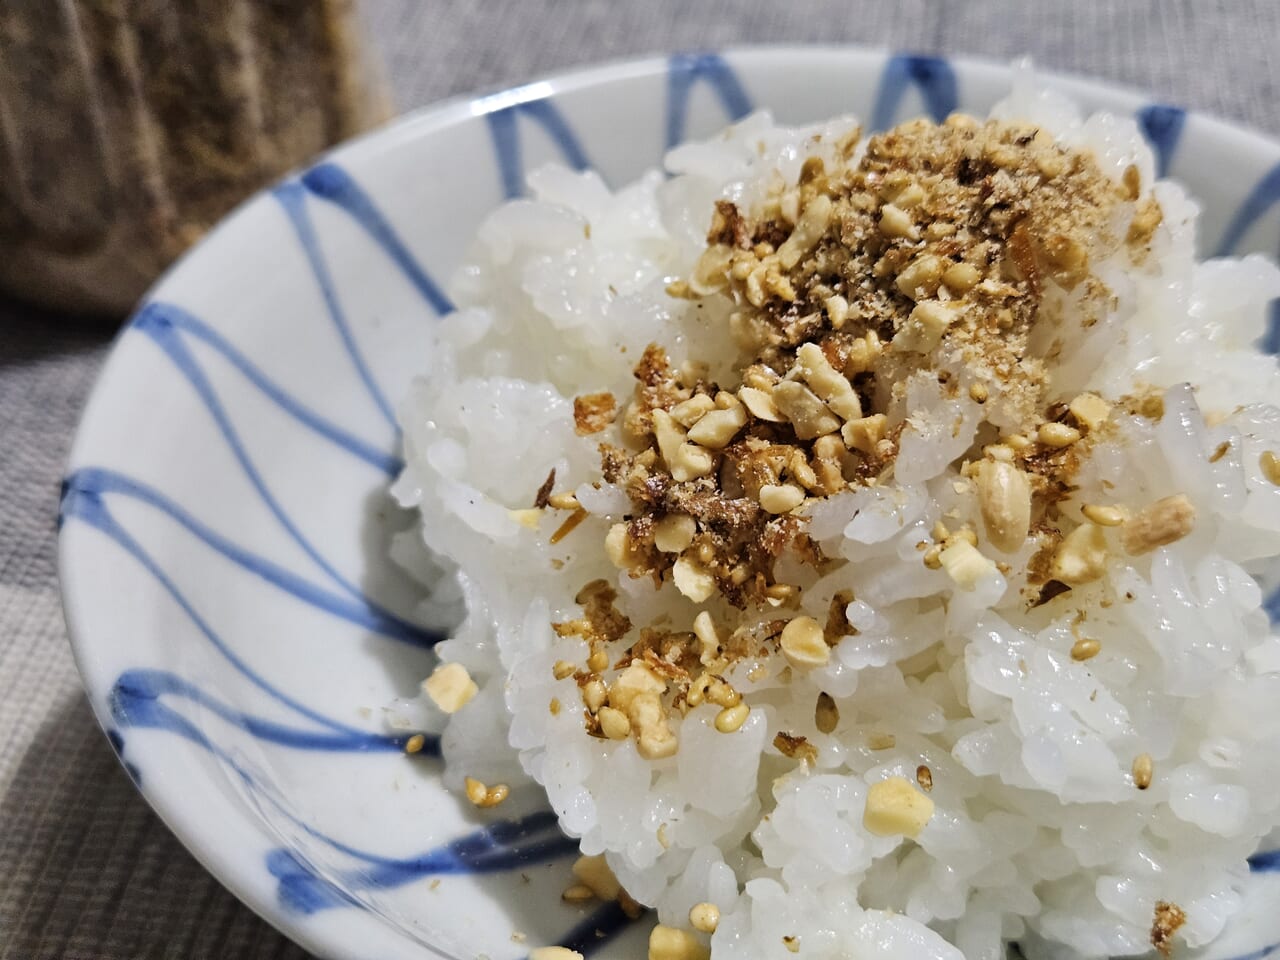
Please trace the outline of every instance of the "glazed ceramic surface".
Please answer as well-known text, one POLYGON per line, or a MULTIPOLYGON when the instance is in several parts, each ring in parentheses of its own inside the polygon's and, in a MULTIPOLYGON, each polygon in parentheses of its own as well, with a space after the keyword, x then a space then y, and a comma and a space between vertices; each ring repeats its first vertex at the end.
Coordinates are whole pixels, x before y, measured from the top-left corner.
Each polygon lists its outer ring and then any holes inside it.
MULTIPOLYGON (((849 49, 791 48, 686 54, 602 67, 420 112, 333 153, 242 206, 159 283, 122 333, 85 415, 66 477, 61 506, 61 573, 74 647, 93 708, 140 791, 197 857, 244 901, 310 950, 336 960, 405 960, 436 956, 514 960, 540 944, 564 944, 604 958, 642 956, 648 923, 628 921, 615 906, 561 904, 575 847, 534 800, 482 815, 442 789, 435 739, 413 756, 383 722, 386 704, 413 693, 432 665, 432 635, 411 619, 418 591, 387 558, 389 537, 412 522, 385 494, 400 465, 395 410, 412 377, 432 367, 426 332, 451 306, 444 285, 485 214, 522 191, 524 174, 548 160, 595 168, 616 186, 659 164, 666 148, 763 107, 792 124, 852 111, 875 130, 920 113, 939 119, 956 109, 983 113, 1009 90, 1010 70, 1001 66, 849 49)), ((1053 79, 1086 107, 1133 115, 1154 148, 1160 172, 1184 180, 1205 205, 1201 247, 1206 255, 1280 249, 1280 145, 1215 121, 1085 81, 1053 79)), ((1212 957, 1261 957, 1280 939, 1280 854, 1255 857, 1246 909, 1212 957)))

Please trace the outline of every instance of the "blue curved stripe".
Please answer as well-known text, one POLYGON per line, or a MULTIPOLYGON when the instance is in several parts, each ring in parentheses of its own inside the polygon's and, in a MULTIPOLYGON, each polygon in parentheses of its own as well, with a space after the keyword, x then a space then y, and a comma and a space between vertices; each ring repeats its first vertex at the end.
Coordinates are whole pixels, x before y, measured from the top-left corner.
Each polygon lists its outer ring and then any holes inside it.
POLYGON ((63 502, 83 509, 83 496, 96 497, 100 503, 104 495, 117 494, 143 503, 163 513, 217 553, 243 569, 260 577, 273 586, 309 605, 377 634, 423 648, 430 648, 444 636, 420 627, 394 615, 363 596, 349 599, 324 589, 270 560, 244 548, 208 527, 163 493, 118 472, 99 468, 82 468, 64 480, 63 502))
POLYGON ((516 821, 499 821, 428 852, 408 858, 387 858, 367 853, 327 838, 321 838, 330 847, 361 862, 361 866, 330 877, 322 875, 294 851, 280 847, 267 855, 268 870, 278 878, 281 904, 299 913, 310 914, 352 901, 355 890, 391 890, 432 876, 467 875, 503 872, 546 863, 578 853, 578 844, 559 831, 555 815, 544 810, 516 821))
POLYGON ((1150 104, 1137 111, 1136 119, 1142 133, 1155 154, 1157 177, 1162 178, 1167 176, 1185 125, 1186 111, 1179 107, 1167 104, 1150 104))
POLYGON ((61 513, 64 518, 74 518, 103 533, 113 540, 138 562, 164 589, 211 645, 248 681, 286 707, 309 719, 330 729, 363 736, 363 731, 331 719, 304 705, 286 694, 253 669, 230 648, 197 611, 184 594, 141 545, 114 519, 101 496, 96 493, 68 486, 64 495, 61 513))
POLYGON ((271 492, 245 449, 241 439, 207 377, 176 329, 163 321, 165 313, 144 311, 134 321, 133 329, 150 336, 163 350, 196 391, 257 494, 291 538, 319 568, 344 589, 355 596, 361 596, 360 589, 336 570, 303 535, 271 492))
MULTIPOLYGON (((1219 258, 1233 255, 1243 239, 1258 221, 1280 202, 1280 164, 1276 164, 1261 178, 1242 202, 1222 235, 1216 254, 1219 258)), ((1272 354, 1280 353, 1280 298, 1270 302, 1268 329, 1259 346, 1265 352, 1272 354)), ((1275 610, 1269 609, 1275 622, 1275 610)))
POLYGON ((334 162, 323 162, 302 173, 301 184, 315 196, 334 204, 351 216, 379 246, 410 281, 422 297, 437 314, 450 313, 455 306, 436 282, 412 254, 403 240, 370 197, 347 171, 334 162))
MULTIPOLYGON (((402 752, 409 735, 392 736, 347 729, 304 730, 235 710, 211 696, 191 682, 171 672, 146 669, 124 671, 117 679, 108 698, 113 717, 121 727, 158 729, 179 735, 206 749, 214 747, 211 741, 191 720, 163 701, 161 697, 169 697, 188 702, 235 726, 259 740, 297 750, 339 752, 402 752)), ((423 756, 439 756, 439 737, 425 737, 423 756)))
POLYGON ((485 114, 506 199, 518 198, 524 194, 524 166, 522 145, 518 125, 519 115, 525 115, 542 127, 571 167, 579 172, 592 167, 578 138, 553 101, 544 97, 510 104, 485 114))
POLYGON ((1280 872, 1280 849, 1256 853, 1247 860, 1251 872, 1264 873, 1280 872))
MULTIPOLYGON (((280 847, 268 853, 266 863, 270 874, 278 879, 278 899, 284 909, 307 916, 335 907, 360 905, 352 891, 392 889, 433 876, 468 875, 510 871, 577 854, 578 844, 560 834, 553 814, 544 811, 519 820, 496 823, 420 856, 398 860, 380 858, 331 843, 336 848, 370 864, 370 868, 345 871, 334 880, 324 876, 294 851, 280 847)), ((556 939, 556 943, 589 957, 633 922, 616 902, 602 906, 556 939)))
POLYGON ((893 126, 901 103, 909 88, 914 86, 919 89, 930 117, 936 122, 941 122, 958 108, 959 92, 956 74, 950 63, 942 58, 922 55, 900 54, 892 57, 886 62, 881 75, 871 119, 871 131, 883 131, 893 126))
POLYGON ((1250 229, 1274 206, 1280 202, 1280 164, 1277 164, 1262 177, 1242 202, 1223 234, 1217 250, 1217 256, 1223 257, 1232 255, 1250 229))
POLYGON ((557 940, 557 943, 586 956, 590 956, 604 944, 614 938, 633 922, 616 902, 607 905, 586 918, 557 940))
POLYGON ((328 312, 356 372, 366 391, 393 431, 398 430, 393 410, 381 388, 377 383, 352 333, 344 310, 340 302, 307 207, 306 190, 299 181, 288 181, 274 188, 273 194, 284 210, 298 238, 320 290, 328 312))
POLYGON ((308 407, 265 375, 252 361, 214 329, 189 311, 170 303, 152 301, 143 306, 131 323, 134 327, 154 337, 168 335, 172 330, 186 333, 206 344, 223 357, 261 393, 301 424, 338 447, 390 476, 396 476, 404 467, 403 461, 335 424, 308 407))
POLYGON ((717 53, 704 51, 673 54, 668 63, 666 126, 666 150, 684 141, 687 135, 689 101, 694 87, 700 82, 708 83, 730 121, 737 122, 753 110, 752 102, 741 81, 729 63, 717 53))

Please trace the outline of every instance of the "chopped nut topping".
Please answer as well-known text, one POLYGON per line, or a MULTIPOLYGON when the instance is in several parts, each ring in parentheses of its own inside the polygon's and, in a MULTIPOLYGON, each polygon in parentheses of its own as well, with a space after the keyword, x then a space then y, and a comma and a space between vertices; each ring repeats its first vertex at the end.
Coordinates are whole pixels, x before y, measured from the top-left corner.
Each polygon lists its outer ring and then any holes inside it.
POLYGON ((790 512, 804 502, 806 495, 804 490, 793 484, 764 484, 760 490, 759 501, 762 508, 768 512, 776 515, 790 512))
POLYGON ((891 777, 871 785, 868 789, 863 819, 863 825, 869 832, 878 836, 903 835, 912 838, 916 838, 934 814, 934 802, 903 777, 891 777))
POLYGON ((1099 429, 1108 420, 1111 410, 1111 404, 1094 393, 1083 393, 1072 400, 1068 406, 1069 411, 1076 420, 1086 431, 1093 432, 1099 429))
POLYGON ((612 393, 602 392, 580 396, 574 399, 574 410, 575 432, 580 436, 590 435, 604 430, 612 423, 617 413, 617 402, 612 393))
POLYGON ((423 684, 423 688, 431 700, 445 713, 452 714, 463 708, 478 692, 478 687, 464 666, 460 663, 452 662, 439 665, 423 684))
POLYGON ((1170 957, 1172 950, 1172 937, 1186 923, 1186 914, 1181 908, 1174 904, 1164 901, 1157 901, 1150 936, 1151 945, 1164 957, 1170 957))
POLYGON ((975 548, 967 539, 957 537, 951 539, 938 555, 938 560, 942 567, 955 583, 963 589, 972 590, 978 582, 996 571, 995 565, 975 548))
POLYGON ((617 900, 622 888, 603 855, 580 856, 573 865, 572 870, 573 876, 599 899, 606 902, 617 900))
POLYGON ((806 738, 780 731, 773 740, 773 746, 784 756, 810 764, 816 763, 818 753, 816 747, 808 742, 806 738))
POLYGON ((711 953, 709 948, 688 931, 657 924, 651 931, 648 946, 648 960, 709 960, 711 953))
POLYGON ((1196 516, 1195 508, 1185 495, 1179 494, 1158 500, 1126 521, 1121 528, 1120 534, 1123 547, 1131 555, 1141 555, 1175 542, 1188 535, 1194 527, 1196 516))
POLYGON ((568 903, 583 903, 595 899, 595 894, 590 888, 582 884, 576 884, 567 888, 562 894, 562 900, 568 903))
MULTIPOLYGON (((635 367, 632 395, 586 394, 575 400, 575 429, 598 434, 602 479, 625 494, 631 508, 604 533, 605 553, 617 569, 686 598, 661 620, 635 630, 599 584, 584 593, 582 618, 554 625, 558 635, 583 639, 585 669, 555 666, 557 680, 577 679, 588 733, 602 741, 634 739, 642 756, 667 758, 678 748, 669 718, 707 702, 718 708, 714 723, 722 733, 740 729, 750 710, 727 676, 754 682, 772 673, 766 659, 775 652, 786 660, 782 682, 830 663, 832 648, 852 633, 843 598, 826 628, 811 617, 769 615, 799 607, 805 588, 843 565, 807 533, 816 501, 858 488, 894 484, 910 439, 929 427, 930 409, 908 410, 910 389, 931 384, 957 409, 952 433, 974 429, 975 444, 957 456, 949 490, 959 499, 931 540, 920 537, 921 561, 967 591, 998 571, 1017 583, 1025 573, 1029 600, 1040 602, 1106 573, 1108 526, 1115 526, 1127 550, 1144 529, 1161 530, 1153 507, 1126 523, 1116 508, 1085 504, 1082 526, 1069 506, 1079 469, 1106 431, 1113 404, 1092 392, 1061 403, 1050 392, 1047 368, 1068 335, 1064 303, 1089 327, 1108 311, 1113 292, 1090 268, 1111 258, 1160 220, 1159 205, 1101 171, 1096 160, 1022 124, 955 117, 942 125, 917 120, 872 138, 859 150, 852 135, 834 162, 808 157, 796 183, 783 180, 750 210, 728 199, 717 200, 703 252, 689 276, 671 286, 678 311, 712 306, 741 351, 733 366, 682 355, 675 363, 660 344, 649 344, 635 367), (1013 571, 1012 558, 1029 554, 1028 570, 1013 571), (970 524, 982 517, 983 541, 970 524), (797 563, 813 573, 796 578, 797 563)), ((588 516, 571 493, 554 495, 552 474, 534 502, 571 511, 550 541, 563 539, 588 516)), ((840 722, 835 700, 823 693, 814 708, 817 730, 829 734, 840 722)), ((1115 401, 1131 412, 1154 409, 1160 396, 1151 391, 1115 401)), ((808 756, 809 744, 785 736, 778 749, 808 756)))
POLYGON ((695 560, 682 556, 673 566, 673 581, 680 593, 696 603, 701 603, 707 600, 716 589, 716 581, 712 574, 703 567, 695 560))
POLYGON ((562 946, 544 946, 532 950, 529 955, 529 960, 584 960, 583 955, 578 952, 562 946))
POLYGON ((1099 579, 1106 573, 1107 557, 1107 544, 1102 528, 1092 523, 1083 523, 1065 537, 1053 557, 1050 569, 1050 578, 1074 588, 1099 579))
POLYGON ((653 545, 663 553, 681 554, 692 542, 696 533, 697 525, 693 517, 683 514, 670 514, 653 524, 653 545))

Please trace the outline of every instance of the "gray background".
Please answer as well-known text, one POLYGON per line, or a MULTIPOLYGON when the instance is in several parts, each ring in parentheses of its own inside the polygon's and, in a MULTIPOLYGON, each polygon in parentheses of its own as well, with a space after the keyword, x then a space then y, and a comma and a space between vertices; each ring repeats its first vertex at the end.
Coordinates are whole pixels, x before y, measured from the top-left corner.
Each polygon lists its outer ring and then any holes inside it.
MULTIPOLYGON (((110 325, 45 314, 0 301, 0 959, 9 960, 56 958, 298 958, 307 956, 254 916, 201 870, 133 791, 85 705, 67 645, 56 589, 54 528, 58 483, 75 424, 113 333, 110 325)), ((1155 98, 1198 108, 1280 135, 1280 71, 1273 57, 1280 34, 1280 1, 1116 0, 1109 2, 1010 0, 388 0, 362 0, 374 44, 383 54, 399 106, 408 109, 453 94, 524 80, 571 65, 643 53, 744 43, 851 42, 928 52, 967 53, 1003 58, 1029 53, 1046 67, 1105 78, 1145 89, 1155 98)))

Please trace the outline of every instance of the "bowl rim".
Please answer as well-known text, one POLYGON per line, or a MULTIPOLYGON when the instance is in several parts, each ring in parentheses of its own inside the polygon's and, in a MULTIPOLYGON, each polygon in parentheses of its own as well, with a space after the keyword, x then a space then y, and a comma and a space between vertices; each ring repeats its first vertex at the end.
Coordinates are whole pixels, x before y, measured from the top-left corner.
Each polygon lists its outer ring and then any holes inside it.
MULTIPOLYGON (((515 86, 498 84, 414 108, 370 130, 331 147, 241 201, 157 278, 112 339, 106 358, 84 403, 64 470, 65 477, 81 462, 89 437, 88 411, 104 405, 123 387, 135 362, 119 348, 140 310, 157 290, 180 278, 203 253, 211 238, 238 230, 247 212, 275 187, 322 161, 359 155, 374 156, 401 149, 442 129, 522 103, 668 73, 673 56, 713 54, 727 59, 740 71, 821 58, 874 70, 894 56, 915 54, 886 47, 855 44, 742 44, 710 49, 680 50, 612 58, 545 73, 515 86)), ((357 960, 362 956, 358 931, 326 935, 301 916, 293 916, 277 907, 274 887, 256 879, 243 866, 244 858, 218 845, 217 831, 185 828, 180 791, 139 786, 139 794, 197 862, 249 909, 301 947, 319 956, 357 960)), ((84 553, 70 548, 64 530, 58 530, 57 571, 62 608, 74 661, 98 725, 107 733, 114 722, 104 710, 103 691, 94 685, 91 659, 98 640, 80 583, 93 570, 84 564, 84 553)), ((1074 97, 1099 100, 1128 111, 1160 102, 1133 86, 1069 72, 1036 69, 1036 76, 1074 97)), ((1280 162, 1280 138, 1195 110, 1185 110, 1188 119, 1194 118, 1201 134, 1221 143, 1224 149, 1265 153, 1280 162)), ((1008 79, 1015 64, 972 55, 921 54, 926 59, 945 61, 962 74, 998 83, 1008 79)), ((415 943, 421 950, 445 957, 439 950, 415 943)), ((369 922, 389 926, 370 915, 369 922)), ((409 944, 413 941, 391 928, 409 944)))

